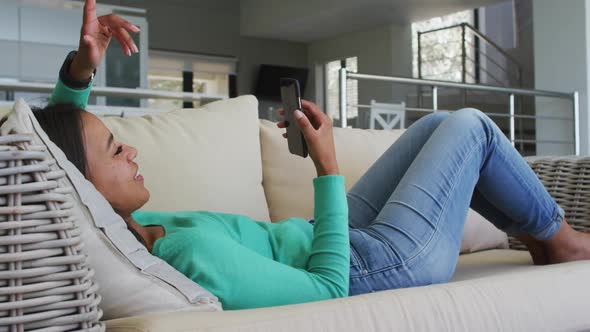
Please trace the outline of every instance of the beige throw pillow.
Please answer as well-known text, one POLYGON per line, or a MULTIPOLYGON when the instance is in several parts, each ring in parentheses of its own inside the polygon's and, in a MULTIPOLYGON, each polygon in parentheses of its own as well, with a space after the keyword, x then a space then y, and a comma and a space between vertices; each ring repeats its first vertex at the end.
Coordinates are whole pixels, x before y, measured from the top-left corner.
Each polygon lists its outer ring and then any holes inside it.
MULTIPOLYGON (((179 310, 217 311, 222 309, 215 296, 180 273, 162 260, 150 254, 127 229, 126 225, 122 218, 114 212, 109 204, 90 182, 86 180, 73 164, 67 160, 63 152, 50 140, 37 121, 27 104, 21 98, 15 104, 10 116, 21 122, 21 128, 32 128, 35 142, 45 145, 59 168, 64 170, 67 176, 61 179, 63 186, 73 187, 73 214, 80 230, 85 252, 88 256, 88 263, 96 273, 94 278, 98 285, 102 300, 99 306, 103 311, 105 320, 136 315, 179 310)), ((5 126, 16 121, 7 121, 0 129, 3 133, 11 130, 5 126)))
MULTIPOLYGON (((313 194, 312 179, 317 175, 313 164, 309 157, 305 159, 289 153, 286 140, 281 135, 284 130, 277 128, 275 123, 265 120, 261 120, 260 127, 263 167, 263 181, 269 207, 271 220, 276 221, 291 217, 313 218, 313 194)), ((364 173, 395 140, 401 136, 404 130, 394 130, 388 131, 378 130, 334 128, 334 136, 337 158, 341 173, 345 176, 347 192, 364 173)), ((460 252, 464 253, 493 248, 507 248, 507 236, 475 211, 469 209, 460 252)))
POLYGON ((110 128, 117 140, 134 147, 138 150, 137 162, 151 196, 149 201, 141 210, 175 211, 182 210, 203 210, 241 214, 262 221, 269 221, 268 208, 262 184, 262 164, 260 156, 260 148, 258 110, 257 100, 252 96, 242 96, 237 98, 210 103, 198 109, 182 109, 169 112, 163 114, 124 118, 114 117, 103 118, 104 123, 110 128))

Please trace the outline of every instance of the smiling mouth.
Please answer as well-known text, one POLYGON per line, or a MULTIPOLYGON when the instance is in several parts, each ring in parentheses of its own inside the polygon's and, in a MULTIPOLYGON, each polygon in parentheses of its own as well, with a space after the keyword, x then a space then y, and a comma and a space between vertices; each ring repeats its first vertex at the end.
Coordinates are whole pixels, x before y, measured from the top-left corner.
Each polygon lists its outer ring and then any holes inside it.
POLYGON ((135 181, 141 181, 143 180, 143 176, 140 174, 139 169, 139 167, 134 178, 135 181))

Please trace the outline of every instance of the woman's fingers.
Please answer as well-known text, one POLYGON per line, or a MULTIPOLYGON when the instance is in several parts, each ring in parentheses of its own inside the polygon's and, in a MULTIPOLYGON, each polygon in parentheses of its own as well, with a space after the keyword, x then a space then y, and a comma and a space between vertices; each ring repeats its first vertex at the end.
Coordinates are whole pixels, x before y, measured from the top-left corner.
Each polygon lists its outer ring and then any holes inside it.
POLYGON ((100 24, 99 25, 100 33, 103 37, 108 38, 110 38, 112 35, 113 34, 111 30, 108 26, 100 24))
POLYGON ((118 33, 121 37, 126 43, 129 49, 133 51, 134 53, 138 53, 139 51, 132 38, 129 34, 124 28, 120 27, 117 31, 118 33))
POLYGON ((115 37, 120 45, 124 54, 130 56, 131 54, 131 50, 128 46, 124 39, 121 37, 119 33, 113 33, 113 37, 115 37))
POLYGON ((113 14, 108 14, 110 15, 105 15, 98 18, 101 24, 107 27, 111 30, 113 34, 120 44, 125 54, 129 55, 133 52, 134 53, 138 53, 139 51, 132 37, 130 36, 128 31, 135 33, 139 32, 141 30, 139 28, 118 16, 113 14))
MULTIPOLYGON (((129 56, 133 53, 135 53, 135 45, 131 39, 131 44, 124 34, 122 34, 121 30, 125 30, 121 28, 117 29, 113 31, 113 36, 116 38, 120 45, 124 53, 129 56)), ((126 31, 125 32, 130 39, 130 37, 126 31)))
POLYGON ((314 113, 319 112, 321 113, 321 111, 318 106, 311 102, 303 99, 301 99, 301 103, 303 108, 308 109, 312 111, 314 111, 314 113))
POLYGON ((311 102, 302 99, 301 102, 302 106, 302 110, 304 113, 309 119, 316 129, 324 122, 325 122, 325 114, 320 110, 318 106, 311 102))
POLYGON ((116 16, 120 21, 122 26, 126 29, 134 33, 136 33, 140 32, 140 28, 134 25, 129 22, 118 16, 116 16))
POLYGON ((114 14, 107 14, 109 15, 104 15, 99 17, 98 20, 99 20, 101 24, 106 25, 112 28, 117 28, 121 27, 134 33, 136 33, 140 32, 140 28, 134 25, 122 18, 114 14))
MULTIPOLYGON (((325 121, 326 117, 324 113, 320 110, 318 106, 311 102, 305 100, 301 100, 302 108, 299 112, 299 118, 295 112, 294 119, 306 138, 312 138, 317 134, 316 130, 320 128, 325 121)), ((281 121, 277 123, 277 128, 285 128, 289 125, 287 121, 281 121)), ((283 108, 277 110, 279 114, 283 116, 286 114, 283 108)), ((283 137, 287 138, 287 134, 284 132, 283 137)))
POLYGON ((307 140, 315 139, 317 132, 309 119, 303 112, 296 110, 294 113, 294 117, 297 124, 303 133, 303 134, 307 140))
POLYGON ((83 25, 86 25, 90 23, 95 19, 96 19, 96 0, 86 0, 84 4, 83 13, 83 25))
POLYGON ((132 51, 125 39, 123 37, 118 30, 114 30, 111 28, 108 29, 111 31, 112 35, 118 42, 119 43, 124 54, 130 56, 132 52, 132 51))
POLYGON ((113 34, 109 27, 99 24, 98 23, 99 29, 99 34, 94 37, 95 40, 99 43, 102 48, 102 49, 106 49, 108 46, 113 35, 113 34))

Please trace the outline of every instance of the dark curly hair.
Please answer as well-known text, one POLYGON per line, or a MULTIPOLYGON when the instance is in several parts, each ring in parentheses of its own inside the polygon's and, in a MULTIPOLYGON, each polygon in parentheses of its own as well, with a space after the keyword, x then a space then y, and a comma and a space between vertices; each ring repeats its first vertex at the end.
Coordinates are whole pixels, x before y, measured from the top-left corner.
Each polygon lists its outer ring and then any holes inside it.
POLYGON ((86 152, 84 146, 82 112, 86 112, 82 109, 77 107, 72 104, 54 104, 41 108, 34 108, 33 114, 51 141, 57 145, 62 150, 69 161, 73 163, 80 172, 88 179, 86 156, 86 152))

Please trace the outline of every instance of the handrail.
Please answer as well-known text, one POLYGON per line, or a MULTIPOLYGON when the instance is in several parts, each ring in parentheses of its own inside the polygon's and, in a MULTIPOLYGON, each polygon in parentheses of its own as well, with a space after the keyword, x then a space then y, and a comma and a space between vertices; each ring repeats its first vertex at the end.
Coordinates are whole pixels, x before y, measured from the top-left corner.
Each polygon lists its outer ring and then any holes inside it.
MULTIPOLYGON (((487 53, 480 50, 479 54, 485 57, 487 61, 488 61, 493 64, 504 73, 507 75, 514 75, 512 72, 503 67, 492 58, 487 53)), ((469 42, 467 42, 467 44, 475 48, 475 47, 476 46, 469 42)), ((472 58, 472 62, 476 63, 475 62, 472 58)))
MULTIPOLYGON (((490 77, 499 84, 505 86, 504 82, 503 82, 493 74, 487 70, 476 65, 477 68, 483 72, 489 77, 490 77)), ((475 64, 475 60, 468 56, 465 57, 471 62, 475 64)), ((466 74, 474 78, 474 79, 476 78, 467 71, 466 74)))
POLYGON ((428 86, 432 88, 433 113, 438 111, 438 87, 455 88, 467 90, 486 91, 509 94, 509 106, 510 128, 509 139, 513 146, 517 140, 515 137, 515 95, 528 96, 534 96, 564 99, 572 101, 574 129, 574 149, 575 155, 580 155, 579 104, 579 93, 576 91, 572 93, 518 88, 507 88, 489 85, 451 82, 410 78, 405 77, 362 74, 348 71, 346 67, 341 67, 339 71, 339 102, 340 125, 343 129, 347 127, 347 97, 346 84, 348 79, 365 80, 371 80, 405 84, 420 86, 428 86))
POLYGON ((495 64, 505 73, 509 81, 515 76, 519 86, 522 86, 522 67, 518 61, 511 55, 482 33, 469 23, 464 22, 461 23, 445 27, 418 32, 418 68, 419 78, 423 78, 422 73, 422 65, 423 61, 422 56, 422 37, 428 34, 457 28, 461 28, 461 32, 462 62, 462 82, 465 83, 466 59, 467 54, 466 49, 466 45, 469 45, 478 54, 483 54, 490 61, 491 61, 490 57, 478 47, 467 41, 465 35, 467 31, 471 31, 477 40, 481 40, 497 50, 496 51, 507 59, 507 65, 512 64, 516 66, 514 73, 506 68, 504 68, 494 61, 492 61, 495 64))
MULTIPOLYGON (((119 97, 128 97, 140 99, 145 98, 168 99, 179 99, 185 101, 191 101, 209 99, 207 100, 223 99, 227 96, 219 95, 209 95, 201 93, 176 92, 172 91, 157 90, 136 88, 136 89, 127 88, 107 87, 94 86, 90 94, 94 96, 119 97)), ((55 84, 45 83, 24 82, 16 81, 0 80, 0 90, 9 90, 46 93, 51 93, 55 87, 55 84)))
POLYGON ((478 30, 474 27, 467 23, 462 23, 466 26, 479 37, 481 38, 498 50, 501 53, 509 59, 515 64, 519 67, 521 66, 519 62, 502 48, 486 36, 484 35, 478 30))
POLYGON ((347 72, 347 77, 351 79, 358 79, 386 81, 390 82, 432 87, 432 86, 473 90, 484 91, 490 91, 530 96, 539 96, 566 99, 571 99, 573 94, 569 93, 549 91, 545 90, 538 90, 519 88, 507 88, 490 85, 466 83, 421 79, 403 77, 362 74, 351 72, 347 72))
POLYGON ((512 61, 518 66, 520 66, 520 64, 517 60, 489 38, 483 34, 477 29, 468 23, 464 22, 446 27, 440 28, 419 32, 422 35, 439 31, 456 28, 464 26, 469 28, 473 33, 491 45, 512 61))
POLYGON ((456 28, 460 27, 465 23, 461 23, 457 24, 445 27, 433 29, 431 30, 417 32, 423 35, 426 34, 441 31, 456 28))
MULTIPOLYGON (((574 119, 566 117, 546 116, 538 115, 540 116, 524 115, 514 115, 514 118, 531 119, 549 119, 553 120, 574 121, 574 119)), ((432 109, 419 108, 411 107, 405 107, 405 110, 412 111, 432 113, 432 109)), ((375 105, 367 104, 350 104, 349 107, 370 109, 375 107, 375 105)), ((510 117, 510 114, 496 113, 490 113, 486 112, 486 115, 490 116, 499 117, 510 117)), ((380 105, 378 109, 394 109, 398 111, 399 107, 391 107, 380 105)), ((439 111, 454 112, 454 110, 437 109, 439 111)))
MULTIPOLYGON (((471 63, 472 63, 478 68, 485 73, 495 81, 503 86, 505 86, 504 82, 503 82, 492 74, 492 73, 487 70, 476 64, 474 59, 467 55, 465 58, 471 63)), ((489 60, 493 64, 505 74, 509 80, 512 73, 508 71, 491 58, 484 52, 480 53, 489 60)), ((442 55, 444 56, 428 57, 424 57, 423 60, 433 61, 444 60, 453 60, 453 57, 449 57, 442 55)), ((449 74, 453 73, 449 70, 447 70, 433 77, 439 76, 443 74, 449 74)), ((465 73, 473 78, 475 77, 468 72, 465 73)), ((431 77, 432 79, 432 75, 428 75, 431 77)))

